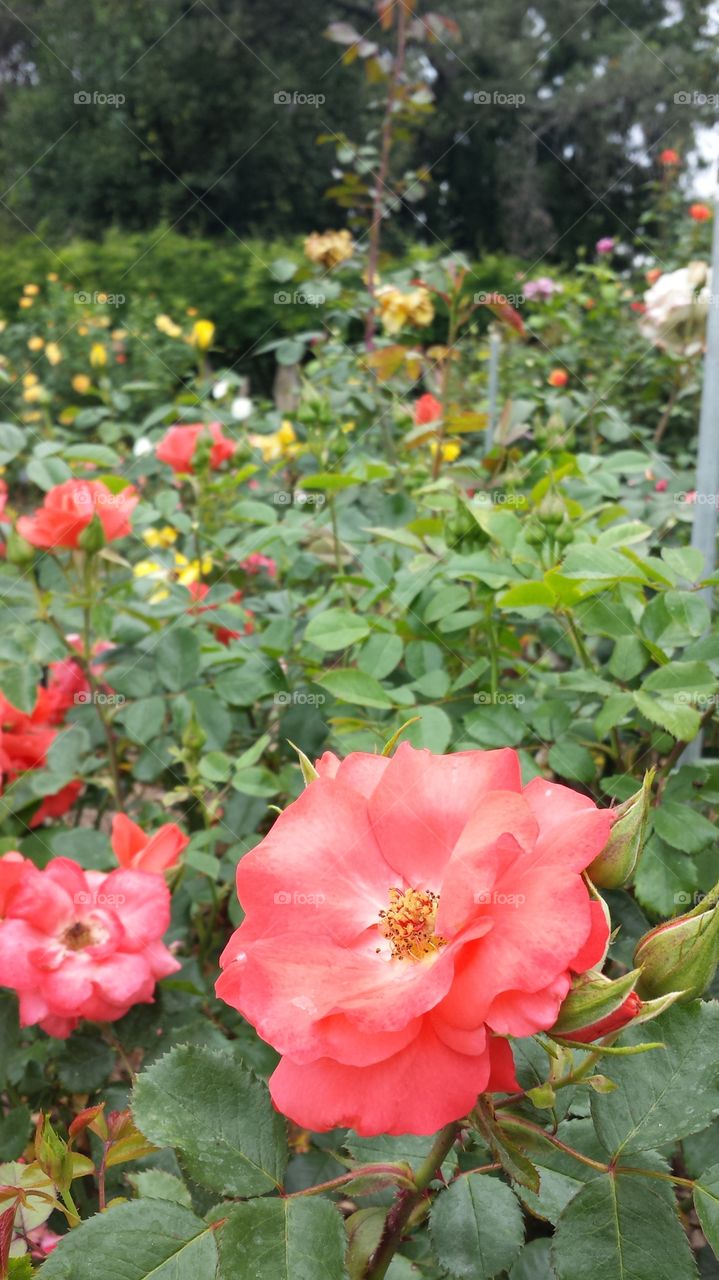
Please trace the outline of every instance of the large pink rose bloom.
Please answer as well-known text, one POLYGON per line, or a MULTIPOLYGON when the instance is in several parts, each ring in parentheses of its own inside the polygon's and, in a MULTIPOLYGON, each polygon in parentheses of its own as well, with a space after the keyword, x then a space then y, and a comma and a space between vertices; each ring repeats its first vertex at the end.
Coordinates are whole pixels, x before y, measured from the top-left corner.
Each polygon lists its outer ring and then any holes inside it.
POLYGON ((66 1037, 82 1018, 110 1022, 123 1016, 134 1004, 152 1002, 156 981, 181 967, 160 940, 170 920, 170 895, 162 876, 121 868, 107 875, 92 871, 86 872, 69 858, 55 858, 42 872, 29 862, 8 901, 5 918, 0 923, 0 984, 19 992, 21 1025, 39 1024, 51 1036, 66 1037))
POLYGON ((168 464, 176 473, 189 474, 193 472, 194 456, 201 436, 209 434, 212 443, 209 454, 209 466, 215 470, 232 457, 237 447, 235 443, 223 434, 220 422, 212 422, 208 424, 198 423, 183 425, 175 425, 168 430, 156 448, 156 458, 168 464))
POLYGON ((132 531, 130 517, 140 498, 133 486, 128 486, 118 493, 113 493, 102 481, 86 481, 73 479, 56 486, 46 494, 43 505, 31 516, 21 516, 17 521, 17 532, 35 547, 43 549, 67 548, 78 549, 81 535, 96 515, 99 519, 107 542, 129 535, 132 531))
POLYGON ((430 1133, 470 1112, 480 1092, 517 1088, 508 1036, 525 1037, 552 1026, 573 975, 601 963, 608 941, 608 924, 601 904, 592 900, 581 874, 606 844, 613 816, 584 796, 539 778, 522 788, 518 756, 511 750, 437 755, 402 744, 392 759, 355 752, 341 762, 329 753, 318 762, 319 776, 280 817, 266 838, 239 863, 238 894, 247 917, 225 949, 217 994, 240 1011, 283 1056, 269 1083, 276 1107, 299 1125, 318 1131, 348 1125, 361 1134, 430 1133))

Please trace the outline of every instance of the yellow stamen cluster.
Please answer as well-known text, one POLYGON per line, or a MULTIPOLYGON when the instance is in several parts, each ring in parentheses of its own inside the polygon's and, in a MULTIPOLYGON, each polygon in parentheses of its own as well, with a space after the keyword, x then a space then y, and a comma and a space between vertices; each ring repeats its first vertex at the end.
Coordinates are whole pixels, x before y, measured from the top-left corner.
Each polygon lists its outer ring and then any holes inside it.
POLYGON ((446 944, 446 939, 433 933, 440 897, 431 891, 425 890, 391 888, 389 892, 390 905, 387 910, 380 912, 379 933, 390 942, 393 958, 419 960, 433 953, 446 944))

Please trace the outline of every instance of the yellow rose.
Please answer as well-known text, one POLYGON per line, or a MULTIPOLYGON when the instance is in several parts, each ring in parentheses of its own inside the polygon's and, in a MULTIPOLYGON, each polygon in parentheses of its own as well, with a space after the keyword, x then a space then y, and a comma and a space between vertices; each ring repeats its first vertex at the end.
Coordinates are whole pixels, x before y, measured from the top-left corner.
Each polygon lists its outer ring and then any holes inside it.
POLYGON ((190 562, 182 553, 175 553, 175 568, 174 575, 178 583, 184 586, 188 586, 194 583, 211 572, 213 565, 212 557, 208 554, 203 555, 200 573, 200 561, 196 559, 190 562))
POLYGON ((36 403, 44 398, 44 388, 39 384, 37 385, 32 385, 27 387, 23 393, 23 400, 28 403, 36 403))
POLYGON ((174 322, 169 315, 161 314, 155 318, 155 324, 159 331, 170 337, 175 338, 180 337, 182 333, 181 327, 174 322))
POLYGON ((107 365, 107 352, 104 346, 99 343, 93 343, 90 350, 89 360, 92 368, 101 368, 107 365))
POLYGON ((49 342, 46 347, 45 352, 46 358, 53 367, 62 361, 62 354, 60 348, 56 342, 49 342))
POLYGON ((290 420, 284 419, 278 431, 268 434, 248 434, 248 442, 260 451, 264 462, 269 463, 284 457, 294 456, 298 451, 297 438, 290 420))
POLYGON ((33 301, 32 297, 23 296, 19 300, 19 304, 20 308, 25 309, 29 308, 33 305, 33 301))
POLYGON ((192 329, 191 342, 201 351, 207 351, 211 345, 213 341, 215 333, 215 326, 213 322, 201 319, 194 322, 192 329))
POLYGON ((419 285, 408 296, 408 309, 410 321, 418 327, 424 327, 430 324, 434 317, 434 309, 431 297, 427 289, 419 285))
POLYGON ((36 297, 39 293, 39 285, 32 283, 28 283, 23 286, 23 291, 24 295, 31 297, 36 297))
POLYGON ((354 249, 351 235, 348 230, 320 233, 314 232, 304 240, 304 251, 310 261, 330 269, 351 257, 354 249))
POLYGON ((27 344, 29 351, 41 351, 44 346, 44 338, 37 336, 33 336, 28 340, 27 344))
POLYGON ((23 384, 26 388, 34 385, 38 383, 38 375, 32 372, 27 372, 22 379, 23 384))
POLYGON ((80 394, 85 394, 89 389, 91 385, 91 380, 89 376, 85 374, 75 374, 72 379, 71 384, 74 390, 80 394))
POLYGON ((377 290, 375 297, 380 310, 380 317, 384 329, 388 334, 393 335, 399 332, 408 319, 407 297, 400 290, 388 285, 377 290))
POLYGON ((77 332, 79 336, 86 336, 89 331, 87 325, 83 324, 83 325, 78 326, 77 332))
POLYGON ((165 526, 159 529, 152 528, 145 530, 142 536, 146 545, 152 549, 159 548, 168 549, 176 540, 178 535, 176 530, 170 526, 165 526))
MULTIPOLYGON (((455 461, 461 452, 461 447, 459 443, 454 441, 446 441, 441 446, 441 454, 443 461, 451 462, 455 461)), ((439 446, 435 439, 430 442, 430 451, 433 457, 436 456, 439 446)))
POLYGON ((47 281, 53 283, 57 282, 60 278, 56 272, 51 272, 46 275, 47 281))

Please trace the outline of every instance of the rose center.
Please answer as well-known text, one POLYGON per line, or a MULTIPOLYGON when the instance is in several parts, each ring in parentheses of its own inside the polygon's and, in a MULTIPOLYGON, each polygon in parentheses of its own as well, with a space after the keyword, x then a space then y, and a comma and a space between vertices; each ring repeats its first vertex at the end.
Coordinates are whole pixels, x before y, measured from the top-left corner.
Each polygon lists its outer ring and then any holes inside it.
POLYGON ((65 948, 72 951, 79 951, 100 941, 100 930, 93 928, 91 923, 84 921, 77 921, 63 932, 60 941, 65 948))
POLYGON ((435 934, 434 929, 440 896, 428 890, 390 888, 389 893, 389 907, 380 913, 379 933, 391 944, 392 958, 419 960, 433 953, 446 944, 446 939, 435 934))

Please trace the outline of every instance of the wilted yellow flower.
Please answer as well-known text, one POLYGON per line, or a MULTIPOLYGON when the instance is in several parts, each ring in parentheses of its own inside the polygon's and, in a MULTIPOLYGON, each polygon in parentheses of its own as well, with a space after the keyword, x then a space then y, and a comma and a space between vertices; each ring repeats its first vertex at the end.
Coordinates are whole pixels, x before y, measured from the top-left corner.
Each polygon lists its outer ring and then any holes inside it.
POLYGON ((104 346, 100 343, 93 343, 91 347, 89 358, 92 368, 103 368, 107 363, 107 352, 104 346))
POLYGON ((33 303, 32 297, 22 296, 19 300, 19 304, 20 308, 25 309, 32 307, 33 303))
POLYGON ((56 366, 62 359, 62 353, 58 344, 54 342, 49 342, 46 347, 45 352, 46 357, 51 365, 56 366))
POLYGON ((47 281, 54 283, 58 281, 60 276, 55 272, 51 272, 46 275, 47 281))
POLYGON ((182 335, 182 328, 174 322, 169 315, 162 313, 155 318, 155 324, 159 331, 170 337, 176 338, 182 335))
POLYGON ((91 380, 89 376, 85 374, 77 374, 72 377, 71 384, 76 393, 85 394, 89 389, 91 385, 91 380))
POLYGON ((434 309, 430 295, 427 289, 421 285, 405 293, 394 285, 385 285, 377 289, 375 297, 380 310, 380 315, 383 327, 388 334, 396 334, 408 322, 420 327, 425 327, 434 319, 434 309))
POLYGON ((212 321, 199 319, 193 324, 191 338, 191 342, 201 351, 207 351, 211 345, 213 341, 215 333, 215 326, 212 321))
POLYGON ((32 336, 27 343, 28 349, 33 352, 42 350, 44 346, 44 339, 39 336, 32 336))
POLYGON ((264 462, 269 463, 285 457, 295 456, 299 450, 296 435, 290 420, 284 419, 278 431, 268 434, 248 434, 248 441, 254 447, 260 450, 264 462))
POLYGON ((30 297, 34 297, 38 295, 40 290, 38 285, 33 283, 28 283, 23 286, 23 294, 30 297))
MULTIPOLYGON (((441 448, 441 454, 443 461, 451 462, 455 461, 461 452, 461 447, 459 443, 455 441, 447 441, 442 443, 441 448)), ((429 445, 432 456, 435 457, 440 446, 436 440, 431 440, 429 445)))
POLYGON ((168 525, 158 529, 152 528, 145 530, 142 536, 144 541, 149 548, 154 549, 159 547, 165 549, 169 548, 177 539, 177 531, 172 527, 168 525))
POLYGON ((330 231, 323 233, 314 232, 304 240, 304 251, 309 260, 330 269, 351 257, 354 247, 351 235, 347 229, 340 231, 330 231))

